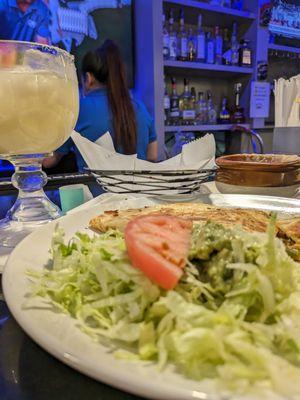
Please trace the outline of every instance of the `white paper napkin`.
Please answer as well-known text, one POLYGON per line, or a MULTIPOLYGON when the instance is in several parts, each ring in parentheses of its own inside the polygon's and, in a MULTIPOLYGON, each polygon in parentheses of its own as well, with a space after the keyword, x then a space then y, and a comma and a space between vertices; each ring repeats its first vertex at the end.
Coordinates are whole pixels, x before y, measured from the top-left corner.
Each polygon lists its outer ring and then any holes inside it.
POLYGON ((300 96, 300 74, 287 80, 283 78, 278 79, 275 83, 274 93, 275 97, 275 127, 281 128, 282 127, 295 127, 300 126, 300 105, 297 101, 300 96))
MULTIPOLYGON (((85 138, 78 133, 74 131, 71 136, 74 142, 81 154, 89 168, 93 169, 110 170, 112 169, 117 170, 119 169, 124 170, 134 170, 134 160, 136 157, 135 155, 131 156, 122 155, 113 151, 108 150, 100 145, 89 140, 85 138)), ((99 138, 98 141, 99 144, 99 138)))
POLYGON ((82 136, 73 130, 72 138, 77 147, 89 168, 103 170, 145 170, 149 171, 170 170, 184 170, 188 169, 197 170, 200 168, 210 168, 214 166, 215 148, 214 135, 208 134, 201 138, 195 140, 183 146, 182 153, 170 159, 158 163, 154 163, 138 159, 136 155, 125 155, 115 152, 110 134, 107 133, 100 137, 96 142, 92 142, 82 136))
POLYGON ((115 149, 113 141, 111 135, 108 133, 110 132, 107 132, 104 134, 98 139, 93 143, 95 143, 99 145, 107 150, 112 151, 110 152, 115 152, 115 149))

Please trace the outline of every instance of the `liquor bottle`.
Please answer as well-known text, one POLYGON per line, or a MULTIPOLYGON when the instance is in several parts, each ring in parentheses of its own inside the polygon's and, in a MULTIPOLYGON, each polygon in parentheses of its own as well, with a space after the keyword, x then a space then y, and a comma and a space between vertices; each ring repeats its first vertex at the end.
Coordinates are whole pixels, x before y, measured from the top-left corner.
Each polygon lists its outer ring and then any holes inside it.
POLYGON ((179 97, 177 93, 176 81, 175 78, 173 78, 171 79, 172 85, 172 93, 170 99, 170 124, 173 125, 177 125, 179 124, 180 116, 179 101, 179 97))
POLYGON ((251 67, 252 63, 252 51, 250 47, 249 46, 249 40, 248 40, 245 39, 240 42, 241 45, 239 51, 239 65, 242 66, 247 67, 251 67))
POLYGON ((227 28, 224 29, 223 46, 223 64, 226 65, 230 65, 231 63, 231 44, 229 38, 229 32, 227 28))
POLYGON ((239 45, 237 37, 237 23, 235 22, 234 21, 233 25, 231 41, 231 64, 234 65, 238 65, 239 63, 239 45))
POLYGON ((206 53, 206 63, 213 64, 215 63, 215 45, 214 40, 210 31, 207 33, 207 37, 206 48, 207 48, 206 53))
POLYGON ((223 5, 224 7, 228 7, 231 8, 231 0, 223 0, 223 5))
POLYGON ((168 29, 166 23, 166 18, 164 13, 163 15, 163 57, 166 61, 167 60, 170 58, 170 37, 168 29))
POLYGON ((194 109, 196 106, 196 92, 195 87, 192 87, 191 90, 191 102, 192 102, 194 109))
POLYGON ((244 110, 240 105, 240 91, 241 93, 242 84, 240 83, 238 83, 234 85, 235 97, 235 104, 232 110, 231 121, 232 123, 236 124, 240 124, 245 122, 245 119, 244 110))
POLYGON ((177 58, 177 33, 174 27, 174 16, 173 9, 170 10, 169 19, 169 59, 172 60, 176 60, 177 58))
POLYGON ((219 116, 219 123, 222 124, 229 124, 230 122, 230 113, 228 109, 227 103, 227 99, 223 97, 222 104, 219 116))
POLYGON ((202 14, 199 14, 198 19, 198 23, 197 42, 197 46, 196 57, 198 62, 205 62, 206 56, 206 36, 204 30, 203 32, 202 23, 202 14))
POLYGON ((207 91, 207 122, 210 124, 216 124, 217 122, 217 114, 215 106, 212 99, 212 95, 211 91, 207 91))
POLYGON ((197 96, 195 87, 192 87, 191 90, 191 106, 194 111, 194 121, 193 119, 192 124, 196 125, 197 121, 196 120, 196 112, 197 96))
POLYGON ((165 85, 164 102, 164 119, 165 125, 169 125, 170 123, 170 106, 171 108, 170 96, 168 92, 166 82, 165 85))
POLYGON ((187 42, 188 44, 187 33, 185 27, 184 16, 184 12, 182 8, 180 10, 180 17, 178 39, 178 50, 177 59, 181 61, 187 61, 188 55, 188 49, 187 42))
POLYGON ((191 61, 195 61, 196 59, 196 48, 195 37, 193 33, 193 29, 191 28, 189 28, 188 37, 188 60, 191 61))
POLYGON ((218 26, 216 26, 215 29, 215 63, 219 65, 223 64, 222 63, 223 51, 223 39, 221 33, 220 35, 220 30, 218 26))
POLYGON ((204 93, 203 92, 199 92, 198 95, 198 100, 196 106, 196 119, 198 124, 206 124, 208 119, 208 111, 207 104, 204 97, 204 93))
POLYGON ((180 98, 179 105, 180 109, 181 123, 184 125, 190 125, 194 123, 195 119, 195 105, 192 98, 191 93, 189 89, 189 83, 187 79, 184 79, 184 91, 181 96, 180 98))

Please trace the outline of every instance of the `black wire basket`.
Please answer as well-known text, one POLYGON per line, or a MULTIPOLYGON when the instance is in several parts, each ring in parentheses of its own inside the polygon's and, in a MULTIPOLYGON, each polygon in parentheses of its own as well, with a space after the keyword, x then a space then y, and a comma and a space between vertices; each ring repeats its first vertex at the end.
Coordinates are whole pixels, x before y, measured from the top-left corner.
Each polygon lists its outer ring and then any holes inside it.
POLYGON ((189 195, 199 191, 202 184, 213 180, 215 175, 216 169, 184 170, 146 171, 118 170, 101 170, 87 169, 95 178, 105 191, 118 194, 139 194, 155 196, 166 195, 189 195))

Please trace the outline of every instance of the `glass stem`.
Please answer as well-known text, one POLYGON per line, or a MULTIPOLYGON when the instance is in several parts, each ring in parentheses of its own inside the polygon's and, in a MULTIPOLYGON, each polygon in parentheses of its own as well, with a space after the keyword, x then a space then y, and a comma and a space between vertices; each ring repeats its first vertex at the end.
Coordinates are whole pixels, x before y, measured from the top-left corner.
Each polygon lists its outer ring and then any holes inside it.
POLYGON ((14 187, 18 189, 18 198, 12 208, 8 211, 7 216, 9 220, 21 222, 30 222, 35 221, 46 222, 58 218, 61 214, 59 208, 50 201, 44 192, 43 188, 47 182, 47 176, 42 170, 42 161, 46 154, 39 154, 37 155, 28 155, 11 157, 10 160, 15 168, 15 172, 12 177, 12 183, 14 187))

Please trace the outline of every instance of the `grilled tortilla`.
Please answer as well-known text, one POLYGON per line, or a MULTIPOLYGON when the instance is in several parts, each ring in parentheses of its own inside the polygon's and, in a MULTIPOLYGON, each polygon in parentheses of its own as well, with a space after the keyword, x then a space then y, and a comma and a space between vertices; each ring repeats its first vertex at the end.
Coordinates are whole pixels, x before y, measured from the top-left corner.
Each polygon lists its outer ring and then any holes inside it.
POLYGON ((289 253, 295 260, 300 261, 300 217, 288 219, 282 220, 277 221, 278 232, 278 236, 282 238, 286 245, 287 249, 289 253))
MULTIPOLYGON (((96 217, 90 221, 90 228, 98 232, 105 232, 110 229, 116 229, 123 231, 129 221, 137 217, 150 214, 159 214, 175 216, 185 218, 196 222, 210 220, 221 224, 227 227, 231 227, 235 225, 241 225, 247 231, 252 231, 265 232, 267 228, 269 220, 269 214, 263 211, 246 209, 222 208, 210 205, 198 203, 174 203, 176 204, 161 205, 150 207, 132 209, 107 211, 103 214, 96 217)), ((296 260, 300 262, 300 218, 290 218, 292 219, 278 220, 277 225, 278 230, 277 234, 284 242, 290 255, 296 260)))
POLYGON ((94 230, 100 232, 104 232, 110 229, 116 229, 123 231, 129 221, 137 217, 152 214, 160 214, 180 217, 194 221, 205 221, 209 220, 220 223, 225 226, 230 227, 237 224, 242 226, 244 230, 262 232, 266 231, 269 217, 267 213, 257 210, 238 209, 228 208, 220 208, 210 205, 198 203, 176 203, 174 204, 162 205, 133 209, 107 211, 100 215, 90 221, 90 227, 94 230))

